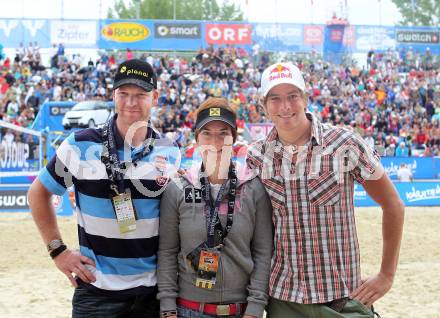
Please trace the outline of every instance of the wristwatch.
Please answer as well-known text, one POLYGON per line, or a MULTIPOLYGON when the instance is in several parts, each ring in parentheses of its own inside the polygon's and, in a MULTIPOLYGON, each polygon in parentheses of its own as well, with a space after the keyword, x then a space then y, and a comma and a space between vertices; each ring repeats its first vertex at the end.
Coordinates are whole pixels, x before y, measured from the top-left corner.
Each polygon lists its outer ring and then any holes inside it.
POLYGON ((53 240, 47 244, 47 248, 48 252, 50 252, 58 248, 63 245, 64 245, 64 242, 60 239, 55 239, 53 240))

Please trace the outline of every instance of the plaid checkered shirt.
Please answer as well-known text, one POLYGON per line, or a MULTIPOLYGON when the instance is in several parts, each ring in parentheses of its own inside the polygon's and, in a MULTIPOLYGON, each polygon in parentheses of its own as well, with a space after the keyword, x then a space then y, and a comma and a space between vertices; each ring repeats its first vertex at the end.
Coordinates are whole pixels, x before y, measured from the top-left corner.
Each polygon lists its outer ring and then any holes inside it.
POLYGON ((355 223, 353 198, 355 181, 361 184, 370 179, 379 179, 384 171, 377 153, 367 145, 361 137, 348 129, 320 123, 311 113, 305 113, 312 124, 312 135, 309 143, 303 147, 283 146, 279 140, 276 129, 272 129, 267 138, 256 142, 249 148, 247 160, 249 167, 258 173, 270 197, 273 208, 273 221, 275 228, 275 251, 272 259, 270 283, 270 295, 276 299, 303 304, 323 303, 347 296, 361 284, 360 256, 355 223))

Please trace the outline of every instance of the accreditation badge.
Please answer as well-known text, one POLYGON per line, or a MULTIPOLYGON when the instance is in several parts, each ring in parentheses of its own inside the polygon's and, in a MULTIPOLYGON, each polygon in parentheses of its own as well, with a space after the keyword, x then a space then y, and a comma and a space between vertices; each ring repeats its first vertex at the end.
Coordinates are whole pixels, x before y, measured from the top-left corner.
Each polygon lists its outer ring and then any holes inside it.
POLYGON ((133 204, 130 193, 123 193, 112 197, 113 206, 116 214, 117 220, 119 227, 120 233, 124 234, 125 233, 131 232, 136 230, 136 216, 133 204))
POLYGON ((220 256, 220 252, 215 250, 201 250, 200 253, 199 265, 198 266, 196 281, 195 285, 200 288, 212 289, 216 282, 216 277, 218 269, 220 256))

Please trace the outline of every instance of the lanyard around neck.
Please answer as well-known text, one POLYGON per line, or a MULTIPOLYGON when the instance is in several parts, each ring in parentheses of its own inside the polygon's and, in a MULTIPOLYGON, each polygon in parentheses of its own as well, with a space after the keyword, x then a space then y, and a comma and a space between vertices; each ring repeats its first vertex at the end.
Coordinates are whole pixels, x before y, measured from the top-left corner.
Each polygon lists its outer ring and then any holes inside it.
POLYGON ((130 164, 135 164, 150 153, 152 151, 157 135, 152 128, 150 122, 148 123, 146 139, 143 141, 141 151, 137 152, 128 162, 121 162, 118 157, 114 131, 116 128, 117 113, 110 120, 105 123, 102 129, 103 147, 101 158, 102 163, 105 165, 106 171, 111 184, 111 189, 117 194, 125 192, 124 185, 124 175, 130 164))
POLYGON ((199 175, 202 191, 202 196, 205 202, 209 207, 209 215, 207 215, 207 224, 208 230, 207 239, 208 247, 212 248, 223 245, 224 241, 232 226, 233 222, 233 216, 235 205, 237 181, 236 170, 234 163, 232 161, 229 168, 228 180, 223 183, 214 202, 212 200, 211 195, 211 191, 208 178, 205 172, 203 164, 199 175), (219 208, 224 196, 225 188, 229 180, 228 204, 227 221, 224 229, 219 218, 219 208))

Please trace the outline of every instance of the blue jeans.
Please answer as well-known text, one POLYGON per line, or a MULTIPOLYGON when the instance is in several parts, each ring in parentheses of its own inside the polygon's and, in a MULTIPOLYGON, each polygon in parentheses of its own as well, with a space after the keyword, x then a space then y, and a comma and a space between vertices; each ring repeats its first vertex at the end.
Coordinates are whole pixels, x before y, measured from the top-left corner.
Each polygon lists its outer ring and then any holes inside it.
POLYGON ((186 308, 178 305, 177 308, 177 314, 178 318, 213 318, 217 317, 228 318, 242 318, 244 313, 239 313, 239 311, 236 315, 222 316, 213 315, 205 314, 202 312, 186 308))
POLYGON ((85 288, 79 287, 75 289, 75 290, 72 302, 72 318, 120 318, 124 317, 139 318, 159 318, 159 303, 156 298, 156 294, 145 296, 122 297, 102 295, 93 292, 85 288))

